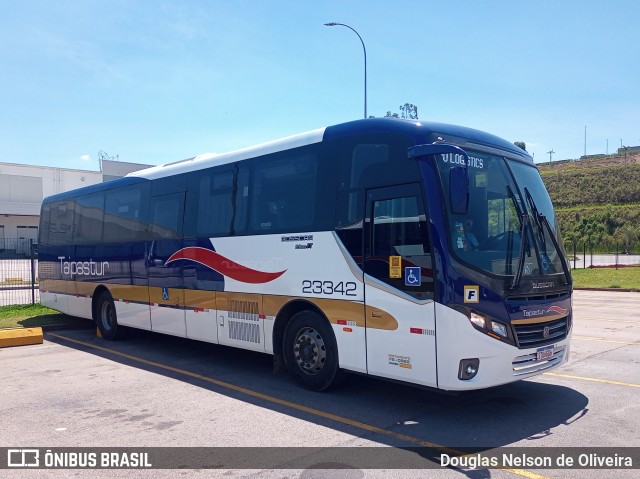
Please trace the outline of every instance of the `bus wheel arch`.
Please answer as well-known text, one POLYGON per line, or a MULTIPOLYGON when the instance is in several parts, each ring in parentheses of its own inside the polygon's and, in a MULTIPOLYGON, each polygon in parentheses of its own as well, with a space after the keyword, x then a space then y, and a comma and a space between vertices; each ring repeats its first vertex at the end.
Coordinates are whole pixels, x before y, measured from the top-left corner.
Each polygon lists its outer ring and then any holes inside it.
POLYGON ((339 366, 337 343, 331 324, 319 308, 311 303, 298 300, 287 304, 277 316, 273 334, 274 353, 277 363, 279 358, 283 360, 290 375, 300 384, 309 389, 317 391, 323 391, 331 389, 339 384, 344 375, 339 366))
POLYGON ((92 317, 94 321, 97 325, 97 310, 98 300, 103 292, 106 292, 110 294, 108 288, 103 285, 98 285, 94 291, 92 297, 92 317))
POLYGON ((103 338, 110 340, 115 340, 123 338, 126 332, 125 327, 117 323, 117 314, 114 301, 109 291, 106 287, 101 285, 94 292, 92 303, 93 318, 103 338))

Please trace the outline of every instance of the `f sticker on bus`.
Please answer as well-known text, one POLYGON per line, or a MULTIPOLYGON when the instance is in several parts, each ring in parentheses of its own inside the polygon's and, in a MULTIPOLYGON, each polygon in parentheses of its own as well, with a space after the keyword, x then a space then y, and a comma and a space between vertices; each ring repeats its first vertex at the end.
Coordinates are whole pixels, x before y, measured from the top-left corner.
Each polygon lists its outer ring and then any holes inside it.
POLYGON ((402 262, 401 256, 389 256, 389 278, 402 278, 401 267, 401 260, 402 262))
POLYGON ((479 286, 475 285, 464 285, 464 303, 479 303, 479 286))

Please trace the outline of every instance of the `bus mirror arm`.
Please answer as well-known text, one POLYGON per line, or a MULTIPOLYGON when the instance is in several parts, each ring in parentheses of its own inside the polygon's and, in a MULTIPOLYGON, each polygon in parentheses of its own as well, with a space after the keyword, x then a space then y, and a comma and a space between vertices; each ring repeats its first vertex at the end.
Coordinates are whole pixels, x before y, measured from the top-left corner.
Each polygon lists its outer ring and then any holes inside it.
POLYGON ((449 189, 450 193, 450 205, 451 209, 454 214, 468 214, 469 197, 468 176, 467 166, 464 167, 453 167, 450 169, 449 180, 450 185, 449 189))

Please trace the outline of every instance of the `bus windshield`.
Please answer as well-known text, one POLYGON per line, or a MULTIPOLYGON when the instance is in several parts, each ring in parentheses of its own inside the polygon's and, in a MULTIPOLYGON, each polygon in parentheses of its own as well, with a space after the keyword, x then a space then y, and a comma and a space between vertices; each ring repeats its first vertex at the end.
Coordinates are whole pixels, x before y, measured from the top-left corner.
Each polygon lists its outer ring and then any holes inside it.
POLYGON ((551 201, 537 169, 533 166, 500 156, 468 150, 470 161, 468 167, 455 159, 456 155, 448 154, 438 155, 437 162, 446 198, 449 198, 449 175, 452 168, 468 168, 469 185, 469 208, 466 214, 456 214, 451 211, 448 200, 450 244, 455 256, 471 266, 496 275, 537 277, 564 273, 559 235, 551 201))

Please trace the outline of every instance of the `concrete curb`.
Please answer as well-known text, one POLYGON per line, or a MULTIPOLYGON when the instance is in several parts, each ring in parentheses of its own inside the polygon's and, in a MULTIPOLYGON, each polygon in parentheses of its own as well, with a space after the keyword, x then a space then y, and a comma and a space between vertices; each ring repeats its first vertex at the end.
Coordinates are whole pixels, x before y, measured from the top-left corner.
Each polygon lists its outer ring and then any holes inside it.
POLYGON ((640 289, 636 289, 632 288, 630 289, 616 288, 595 288, 584 287, 580 288, 573 288, 574 290, 589 291, 613 292, 640 292, 640 289))
POLYGON ((34 327, 30 328, 16 328, 0 329, 0 348, 7 347, 27 345, 42 344, 43 342, 43 332, 41 327, 34 327))

